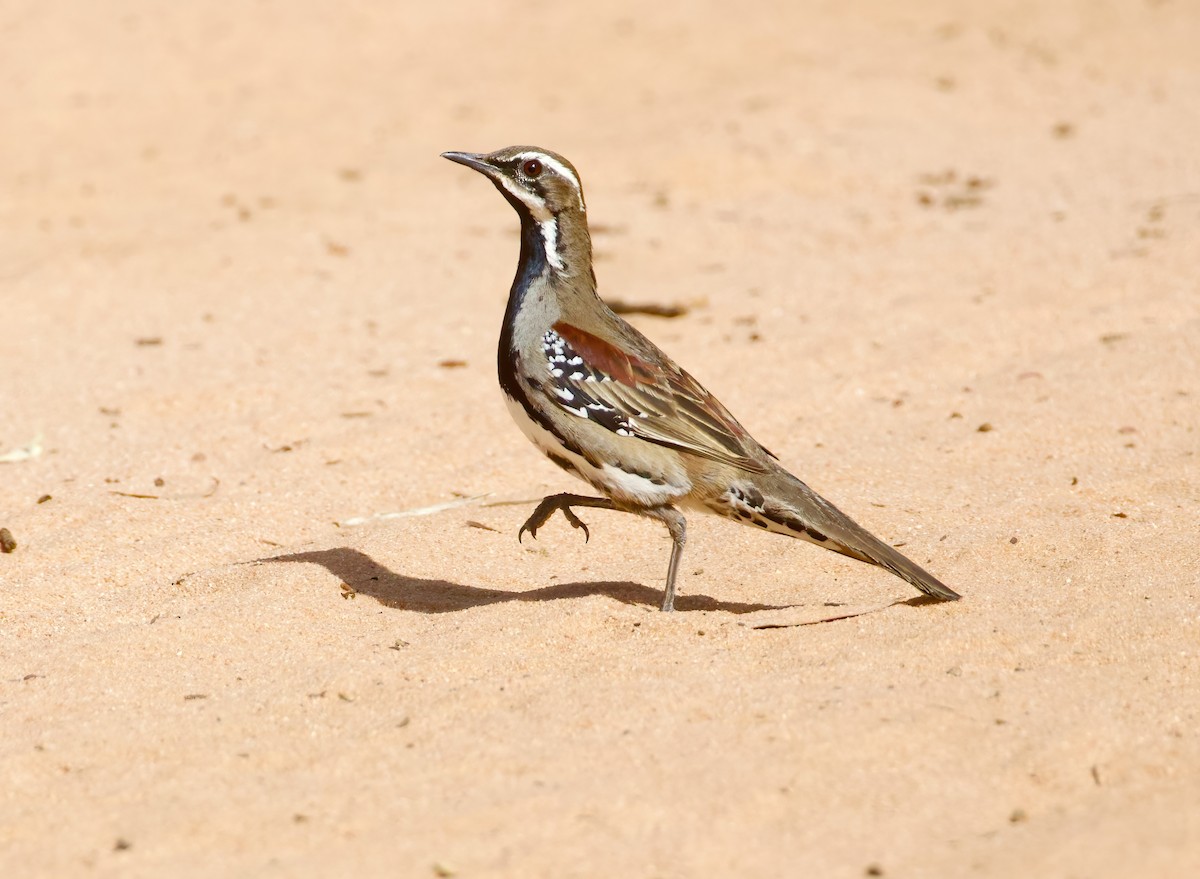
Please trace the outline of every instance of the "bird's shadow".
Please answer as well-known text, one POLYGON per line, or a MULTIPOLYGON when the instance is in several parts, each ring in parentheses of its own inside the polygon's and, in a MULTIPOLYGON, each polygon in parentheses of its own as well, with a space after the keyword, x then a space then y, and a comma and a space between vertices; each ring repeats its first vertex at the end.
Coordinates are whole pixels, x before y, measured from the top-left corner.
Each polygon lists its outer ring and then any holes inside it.
MULTIPOLYGON (((458 612, 472 608, 515 601, 526 602, 549 601, 603 595, 629 605, 660 606, 662 599, 662 591, 631 582, 579 582, 559 584, 522 592, 509 592, 459 584, 444 580, 416 578, 397 573, 380 564, 363 552, 345 546, 330 549, 288 554, 255 560, 252 564, 277 563, 310 563, 320 565, 359 594, 369 595, 387 607, 431 614, 458 612)), ((677 596, 675 607, 681 611, 721 611, 734 614, 744 614, 770 610, 782 610, 791 606, 723 601, 704 595, 677 596)))

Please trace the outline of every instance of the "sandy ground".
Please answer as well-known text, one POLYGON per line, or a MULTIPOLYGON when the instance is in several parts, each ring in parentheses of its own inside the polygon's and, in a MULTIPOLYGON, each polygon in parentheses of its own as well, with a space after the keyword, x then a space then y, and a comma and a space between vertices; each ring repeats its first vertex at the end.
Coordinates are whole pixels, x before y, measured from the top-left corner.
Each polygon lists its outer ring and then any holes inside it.
POLYGON ((1200 516, 1200 6, 1193 2, 730 4, 379 3, 7 2, 0 20, 0 520, 19 545, 0 559, 0 866, 3 876, 953 876, 1138 877, 1200 875, 1200 516), (489 150, 518 141, 560 150, 584 173, 602 291, 615 298, 689 306, 685 317, 634 320, 715 392, 795 473, 965 594, 956 606, 920 604, 901 580, 804 544, 694 517, 677 614, 656 612, 669 547, 661 528, 625 515, 592 512, 590 545, 559 520, 524 548, 514 537, 537 496, 578 487, 531 448, 509 421, 494 378, 494 343, 516 255, 515 215, 483 180, 437 158, 442 149, 489 150))

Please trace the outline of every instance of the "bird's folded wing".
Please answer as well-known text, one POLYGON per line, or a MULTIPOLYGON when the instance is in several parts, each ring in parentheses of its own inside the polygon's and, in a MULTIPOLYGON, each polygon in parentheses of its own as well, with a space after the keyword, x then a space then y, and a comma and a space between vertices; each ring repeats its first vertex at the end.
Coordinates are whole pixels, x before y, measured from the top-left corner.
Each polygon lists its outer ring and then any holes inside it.
POLYGON ((543 340, 551 391, 557 405, 575 416, 589 419, 619 435, 633 437, 753 471, 767 470, 758 445, 721 403, 688 374, 662 358, 654 357, 655 363, 571 325, 559 321, 543 340))

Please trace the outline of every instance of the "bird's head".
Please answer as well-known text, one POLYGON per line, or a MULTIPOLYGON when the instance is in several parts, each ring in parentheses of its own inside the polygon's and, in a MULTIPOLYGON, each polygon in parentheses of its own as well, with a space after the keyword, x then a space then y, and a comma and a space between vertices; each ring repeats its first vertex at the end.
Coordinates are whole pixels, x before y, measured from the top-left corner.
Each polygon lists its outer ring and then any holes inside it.
POLYGON ((543 255, 542 264, 563 277, 576 276, 595 280, 591 267, 591 244, 586 221, 586 208, 579 176, 569 161, 554 152, 531 146, 512 146, 486 154, 446 152, 441 156, 480 172, 490 179, 521 217, 523 266, 526 255, 543 255))
POLYGON ((488 177, 521 215, 527 215, 534 221, 540 223, 567 213, 577 212, 584 214, 586 209, 579 176, 568 160, 553 152, 533 146, 511 146, 486 154, 477 154, 451 151, 442 153, 443 157, 476 170, 488 177))

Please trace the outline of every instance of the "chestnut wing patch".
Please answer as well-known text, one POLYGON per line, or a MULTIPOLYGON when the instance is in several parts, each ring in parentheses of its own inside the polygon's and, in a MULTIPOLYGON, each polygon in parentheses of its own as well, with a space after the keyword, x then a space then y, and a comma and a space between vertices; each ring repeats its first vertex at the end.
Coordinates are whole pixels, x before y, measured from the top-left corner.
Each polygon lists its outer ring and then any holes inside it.
POLYGON ((586 364, 611 379, 630 386, 651 381, 653 377, 652 367, 644 361, 591 333, 560 321, 554 324, 552 329, 575 353, 586 364))
POLYGON ((660 360, 662 367, 581 329, 560 321, 544 334, 542 344, 550 380, 547 387, 560 407, 576 417, 587 418, 619 435, 641 439, 753 471, 766 470, 756 453, 759 447, 730 413, 690 375, 666 364, 665 355, 660 360))

